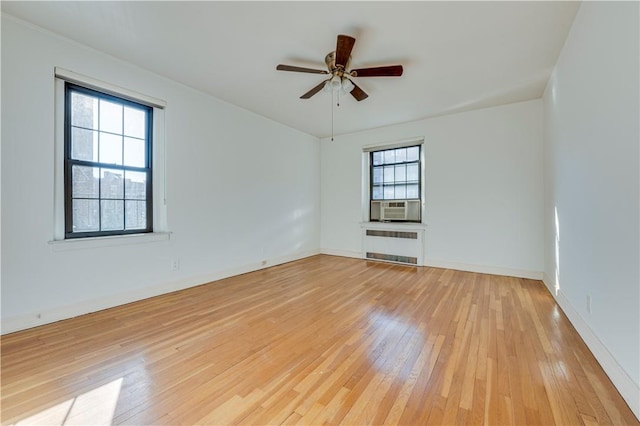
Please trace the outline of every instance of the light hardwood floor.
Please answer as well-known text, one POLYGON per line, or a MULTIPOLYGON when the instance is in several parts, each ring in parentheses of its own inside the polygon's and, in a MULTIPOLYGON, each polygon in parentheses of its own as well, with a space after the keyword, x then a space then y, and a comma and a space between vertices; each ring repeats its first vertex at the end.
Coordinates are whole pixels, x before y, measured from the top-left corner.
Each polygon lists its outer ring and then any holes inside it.
POLYGON ((2 423, 88 424, 95 421, 119 424, 484 424, 498 425, 509 424, 639 424, 542 283, 530 280, 430 268, 416 268, 322 255, 1 337, 2 423))

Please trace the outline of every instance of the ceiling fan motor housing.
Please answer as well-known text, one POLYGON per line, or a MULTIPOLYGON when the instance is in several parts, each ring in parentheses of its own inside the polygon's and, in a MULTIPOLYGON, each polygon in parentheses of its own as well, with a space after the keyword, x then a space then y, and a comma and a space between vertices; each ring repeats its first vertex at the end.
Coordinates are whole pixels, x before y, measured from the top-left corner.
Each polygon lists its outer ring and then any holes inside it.
POLYGON ((349 69, 351 60, 351 55, 349 58, 344 68, 340 67, 336 67, 335 58, 336 60, 336 52, 332 51, 325 56, 325 62, 330 73, 337 76, 341 77, 345 74, 350 75, 347 71, 349 69))

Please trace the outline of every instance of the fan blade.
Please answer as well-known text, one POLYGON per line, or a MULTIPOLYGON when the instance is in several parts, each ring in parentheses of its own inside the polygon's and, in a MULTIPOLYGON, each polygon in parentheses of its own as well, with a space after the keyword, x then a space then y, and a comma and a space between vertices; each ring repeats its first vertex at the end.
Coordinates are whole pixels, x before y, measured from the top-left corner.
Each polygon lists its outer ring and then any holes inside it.
POLYGON ((403 75, 403 69, 402 65, 393 65, 391 66, 375 67, 367 68, 352 70, 351 72, 354 77, 375 77, 384 76, 395 77, 403 75))
POLYGON ((319 70, 301 67, 279 64, 276 69, 282 71, 302 72, 305 73, 326 74, 328 74, 328 71, 324 70, 319 70))
POLYGON ((362 89, 353 83, 354 85, 354 89, 352 89, 350 93, 357 101, 361 101, 367 98, 369 96, 362 89))
POLYGON ((344 67, 345 69, 355 42, 355 38, 345 35, 338 35, 337 42, 336 52, 335 57, 335 65, 344 67))
POLYGON ((324 80, 326 81, 323 81, 319 84, 300 97, 302 99, 308 99, 310 98, 321 90, 322 90, 324 86, 328 80, 324 80))

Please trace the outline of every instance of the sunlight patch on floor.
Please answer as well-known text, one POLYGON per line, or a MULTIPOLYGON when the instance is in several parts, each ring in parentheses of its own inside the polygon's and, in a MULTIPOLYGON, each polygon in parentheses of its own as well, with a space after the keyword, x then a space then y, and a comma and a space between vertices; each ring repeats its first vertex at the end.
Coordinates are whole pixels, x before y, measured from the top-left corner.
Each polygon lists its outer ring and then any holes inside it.
POLYGON ((24 425, 111 425, 121 389, 123 378, 120 378, 104 385, 73 398, 39 412, 14 424, 13 426, 24 425))

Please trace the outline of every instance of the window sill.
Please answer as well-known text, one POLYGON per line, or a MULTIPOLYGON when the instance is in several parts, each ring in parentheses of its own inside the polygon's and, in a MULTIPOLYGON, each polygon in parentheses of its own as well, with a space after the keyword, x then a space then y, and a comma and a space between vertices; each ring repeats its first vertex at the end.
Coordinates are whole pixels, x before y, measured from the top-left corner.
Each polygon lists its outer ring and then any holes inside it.
POLYGON ((372 221, 368 222, 360 222, 362 229, 374 229, 395 230, 399 230, 403 231, 410 230, 426 230, 427 225, 423 223, 407 222, 387 222, 372 221))
POLYGON ((52 246, 53 251, 63 251, 83 249, 109 247, 165 241, 170 239, 171 232, 155 232, 153 233, 122 235, 102 237, 94 237, 60 240, 55 240, 47 242, 52 246))

